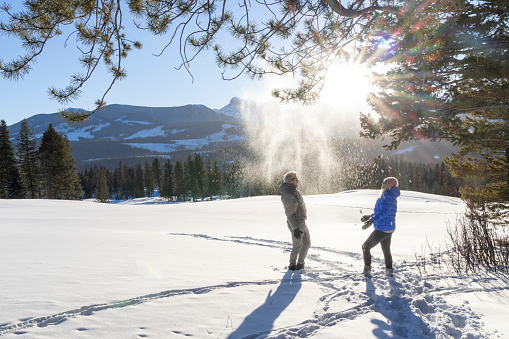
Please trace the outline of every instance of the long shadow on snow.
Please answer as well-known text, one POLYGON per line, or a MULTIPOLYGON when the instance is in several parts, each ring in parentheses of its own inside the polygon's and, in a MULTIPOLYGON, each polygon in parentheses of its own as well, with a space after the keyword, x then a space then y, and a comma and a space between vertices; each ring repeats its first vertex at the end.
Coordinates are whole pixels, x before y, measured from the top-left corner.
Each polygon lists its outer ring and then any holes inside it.
POLYGON ((272 295, 270 291, 264 303, 247 316, 238 328, 228 336, 228 339, 245 338, 254 338, 268 334, 273 328, 275 321, 290 304, 295 298, 301 287, 301 274, 296 274, 292 271, 288 271, 284 276, 275 292, 272 295))

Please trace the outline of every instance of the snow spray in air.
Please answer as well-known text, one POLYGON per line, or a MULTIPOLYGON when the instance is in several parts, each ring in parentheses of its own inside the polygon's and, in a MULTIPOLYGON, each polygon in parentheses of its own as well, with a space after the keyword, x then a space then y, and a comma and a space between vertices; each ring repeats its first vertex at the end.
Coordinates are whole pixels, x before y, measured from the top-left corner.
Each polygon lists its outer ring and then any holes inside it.
POLYGON ((248 146, 253 156, 245 168, 245 176, 269 184, 280 182, 284 173, 291 170, 297 171, 301 179, 299 188, 307 194, 330 193, 338 189, 340 177, 338 176, 340 165, 339 159, 334 154, 331 142, 337 126, 329 114, 313 110, 313 107, 294 106, 274 104, 259 105, 252 102, 244 102, 242 106, 242 116, 243 124, 248 136, 248 146))

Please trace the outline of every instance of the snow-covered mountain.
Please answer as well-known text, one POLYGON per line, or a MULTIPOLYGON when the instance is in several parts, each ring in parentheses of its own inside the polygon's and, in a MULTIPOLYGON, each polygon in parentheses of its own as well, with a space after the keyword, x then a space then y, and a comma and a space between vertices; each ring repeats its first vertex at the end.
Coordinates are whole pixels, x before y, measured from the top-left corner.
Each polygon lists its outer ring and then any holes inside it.
MULTIPOLYGON (((39 114, 27 119, 31 129, 37 137, 41 137, 50 123, 59 132, 67 135, 69 141, 102 140, 130 140, 151 137, 170 136, 174 139, 184 139, 191 136, 202 137, 208 133, 201 125, 237 124, 236 119, 213 110, 203 105, 189 105, 177 107, 151 107, 135 106, 112 104, 94 114, 83 124, 71 125, 63 120, 58 113, 50 114, 39 114)), ((13 138, 17 135, 21 122, 9 127, 13 138)))
POLYGON ((241 114, 242 106, 244 102, 245 101, 241 99, 236 97, 234 97, 230 100, 229 104, 219 109, 214 109, 214 111, 220 114, 221 114, 232 117, 236 119, 240 119, 241 118, 241 114))
MULTIPOLYGON (((37 114, 27 119, 30 129, 39 139, 51 123, 56 131, 67 136, 74 151, 73 155, 81 169, 96 165, 102 165, 112 168, 121 161, 130 165, 141 162, 145 158, 162 157, 160 158, 185 159, 189 153, 200 152, 208 155, 213 159, 222 157, 221 161, 231 161, 243 153, 248 142, 261 136, 251 131, 250 138, 246 133, 248 123, 270 126, 272 117, 281 116, 281 108, 273 103, 262 103, 233 97, 226 106, 218 109, 211 109, 203 105, 189 105, 173 107, 150 107, 113 104, 94 114, 83 124, 70 125, 62 119, 59 113, 49 114, 37 114)), ((403 143, 398 151, 386 152, 382 146, 386 141, 360 139, 354 126, 357 120, 352 117, 344 117, 344 119, 328 127, 330 136, 343 148, 345 139, 354 140, 356 152, 370 160, 380 155, 388 157, 401 155, 413 162, 438 163, 443 156, 451 153, 455 149, 448 143, 432 143, 425 141, 403 143)), ((9 127, 11 139, 14 141, 19 132, 21 121, 9 127)), ((322 119, 320 110, 313 108, 308 115, 315 114, 317 120, 322 119)))
MULTIPOLYGON (((173 154, 194 151, 206 152, 215 150, 221 144, 241 141, 246 139, 241 130, 239 120, 240 112, 236 111, 241 105, 241 99, 234 98, 230 104, 221 109, 215 111, 203 105, 190 105, 175 107, 152 107, 134 106, 113 104, 108 106, 92 115, 84 124, 76 124, 72 125, 64 121, 58 113, 50 114, 38 114, 27 119, 30 128, 37 138, 41 138, 48 125, 52 124, 56 131, 67 136, 74 150, 74 156, 78 163, 87 166, 91 163, 112 159, 116 162, 130 158, 138 159, 142 157, 156 155, 167 158, 173 154)), ((9 127, 13 141, 18 136, 21 121, 9 127)))

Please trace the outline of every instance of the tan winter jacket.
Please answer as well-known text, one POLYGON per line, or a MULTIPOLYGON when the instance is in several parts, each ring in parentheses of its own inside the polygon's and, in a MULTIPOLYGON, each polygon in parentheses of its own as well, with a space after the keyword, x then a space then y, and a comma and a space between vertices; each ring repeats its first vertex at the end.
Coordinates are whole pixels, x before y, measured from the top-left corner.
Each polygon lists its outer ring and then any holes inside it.
POLYGON ((293 185, 288 183, 284 183, 280 186, 279 190, 281 194, 281 200, 283 204, 287 218, 289 226, 294 230, 301 227, 301 226, 305 226, 305 220, 307 219, 307 215, 305 203, 303 198, 301 194, 297 188, 293 185))

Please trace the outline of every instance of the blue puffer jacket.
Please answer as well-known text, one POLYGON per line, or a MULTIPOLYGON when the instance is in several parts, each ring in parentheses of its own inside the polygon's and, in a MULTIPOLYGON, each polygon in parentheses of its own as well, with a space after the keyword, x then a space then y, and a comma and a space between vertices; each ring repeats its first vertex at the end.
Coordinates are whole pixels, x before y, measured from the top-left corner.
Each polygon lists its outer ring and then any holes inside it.
POLYGON ((396 216, 397 208, 397 199, 400 195, 400 189, 397 187, 391 187, 384 192, 381 197, 378 198, 375 205, 374 212, 372 219, 374 222, 374 229, 384 232, 389 232, 395 230, 396 226, 395 220, 396 216))

